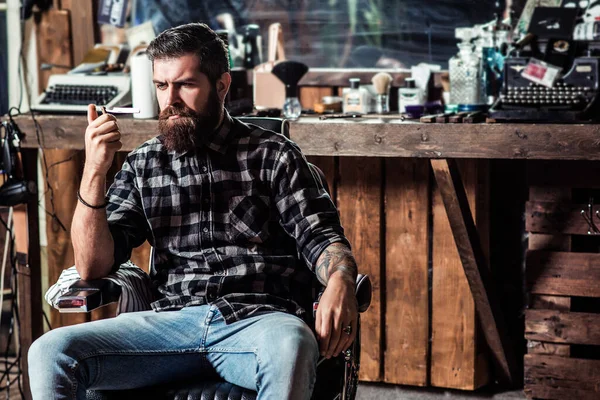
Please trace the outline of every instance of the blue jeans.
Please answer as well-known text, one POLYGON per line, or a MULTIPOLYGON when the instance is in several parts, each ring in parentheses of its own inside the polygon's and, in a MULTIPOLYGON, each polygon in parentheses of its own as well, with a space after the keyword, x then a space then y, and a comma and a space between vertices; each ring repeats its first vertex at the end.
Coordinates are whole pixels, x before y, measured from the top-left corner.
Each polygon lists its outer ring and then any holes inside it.
POLYGON ((279 312, 263 313, 226 325, 219 311, 214 306, 204 305, 184 308, 178 311, 153 312, 149 311, 122 314, 114 318, 54 329, 33 342, 28 355, 31 389, 34 400, 65 399, 85 399, 85 389, 129 389, 160 384, 184 378, 202 379, 204 375, 218 373, 224 380, 258 392, 258 399, 309 399, 315 382, 316 364, 319 354, 317 341, 311 329, 299 317, 279 312))

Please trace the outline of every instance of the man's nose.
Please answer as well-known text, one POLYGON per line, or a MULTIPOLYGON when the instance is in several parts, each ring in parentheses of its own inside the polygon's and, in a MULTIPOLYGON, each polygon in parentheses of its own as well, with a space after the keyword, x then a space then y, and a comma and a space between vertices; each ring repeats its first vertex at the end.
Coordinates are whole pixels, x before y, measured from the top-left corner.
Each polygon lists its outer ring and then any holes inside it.
POLYGON ((178 90, 176 86, 172 85, 170 85, 167 90, 166 102, 165 107, 172 106, 172 105, 180 102, 180 99, 178 90))

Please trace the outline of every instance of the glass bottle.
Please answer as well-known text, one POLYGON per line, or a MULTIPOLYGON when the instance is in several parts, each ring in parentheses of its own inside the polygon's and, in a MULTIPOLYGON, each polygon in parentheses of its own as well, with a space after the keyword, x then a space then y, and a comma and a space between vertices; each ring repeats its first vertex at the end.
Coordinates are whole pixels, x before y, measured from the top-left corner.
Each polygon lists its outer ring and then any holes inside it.
POLYGON ((473 45, 468 42, 458 43, 459 53, 450 59, 449 64, 450 86, 450 103, 457 105, 461 104, 468 105, 481 104, 481 83, 482 79, 480 58, 473 50, 473 45))
POLYGON ((343 101, 343 113, 367 113, 366 106, 366 96, 364 91, 360 90, 360 78, 349 78, 350 84, 350 89, 344 94, 343 101))
POLYGON ((282 111, 284 116, 288 119, 295 121, 300 117, 302 109, 298 97, 286 97, 283 107, 282 111))

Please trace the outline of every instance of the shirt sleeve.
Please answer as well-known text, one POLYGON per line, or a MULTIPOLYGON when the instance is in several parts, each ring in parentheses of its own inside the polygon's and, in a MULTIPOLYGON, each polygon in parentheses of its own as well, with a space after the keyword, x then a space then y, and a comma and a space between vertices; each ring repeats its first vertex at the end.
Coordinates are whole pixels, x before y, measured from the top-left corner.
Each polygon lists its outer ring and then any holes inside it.
POLYGON ((150 228, 144 213, 140 193, 135 182, 135 172, 130 162, 130 155, 124 163, 122 168, 117 174, 113 183, 109 188, 107 196, 108 202, 107 209, 107 213, 109 228, 113 238, 114 244, 114 253, 115 263, 112 270, 114 272, 118 269, 121 264, 129 260, 133 248, 137 247, 144 243, 150 237, 150 228))
POLYGON ((304 259, 312 271, 322 251, 332 243, 341 242, 350 247, 349 242, 344 235, 344 231, 341 225, 338 212, 331 198, 323 186, 319 178, 315 176, 308 162, 299 149, 293 142, 286 142, 282 150, 275 160, 272 184, 276 207, 279 213, 281 225, 285 231, 295 239, 299 255, 304 259))

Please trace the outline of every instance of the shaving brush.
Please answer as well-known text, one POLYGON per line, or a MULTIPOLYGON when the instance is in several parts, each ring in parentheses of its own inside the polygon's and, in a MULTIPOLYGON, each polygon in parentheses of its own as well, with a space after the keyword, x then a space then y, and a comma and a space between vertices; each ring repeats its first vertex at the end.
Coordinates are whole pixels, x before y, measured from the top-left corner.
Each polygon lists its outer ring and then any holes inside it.
POLYGON ((391 75, 384 72, 380 72, 373 76, 371 80, 374 88, 378 95, 377 94, 376 113, 382 114, 389 113, 389 91, 390 85, 393 79, 391 75))
POLYGON ((301 113, 301 106, 298 97, 298 83, 303 76, 305 75, 309 68, 303 63, 292 61, 284 61, 276 64, 272 69, 272 73, 279 78, 279 80, 283 82, 286 88, 286 99, 283 108, 283 113, 285 117, 294 120, 298 119, 301 113))

